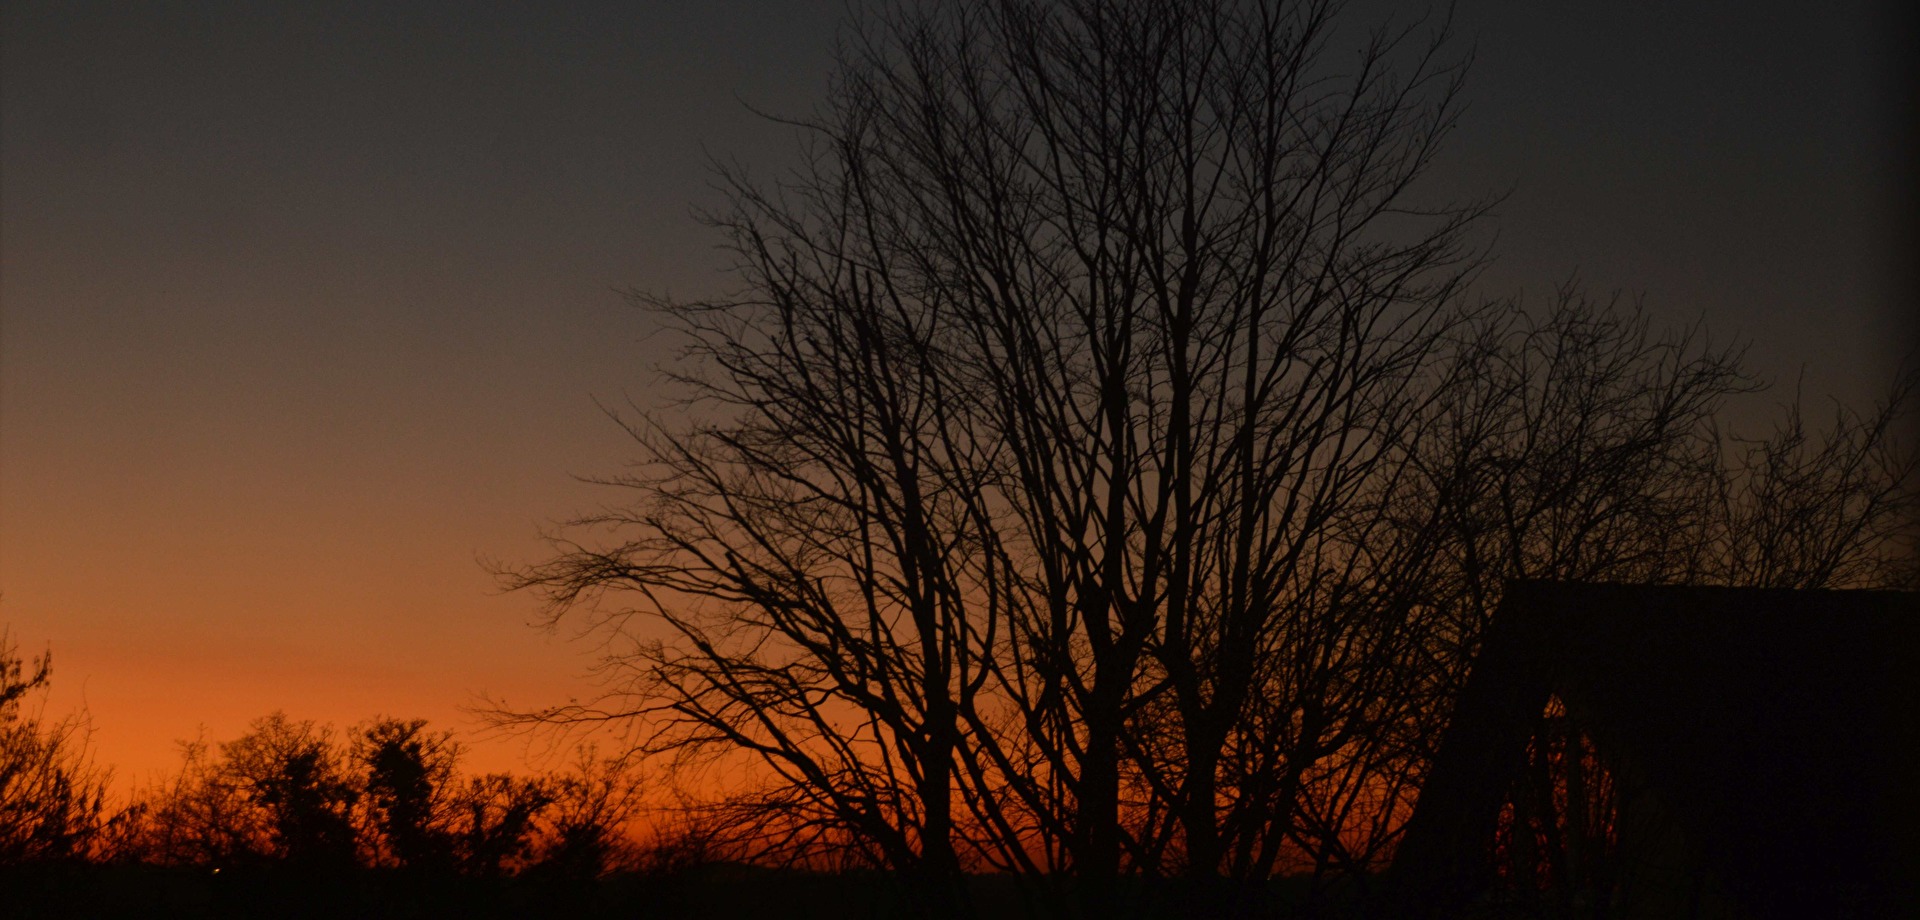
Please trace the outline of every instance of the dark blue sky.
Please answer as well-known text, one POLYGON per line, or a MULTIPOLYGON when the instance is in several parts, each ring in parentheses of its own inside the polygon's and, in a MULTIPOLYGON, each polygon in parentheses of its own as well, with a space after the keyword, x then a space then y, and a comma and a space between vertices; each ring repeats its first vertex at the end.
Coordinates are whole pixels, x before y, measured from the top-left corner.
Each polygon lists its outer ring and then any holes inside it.
MULTIPOLYGON (((789 0, 546 4, 87 4, 11 0, 5 8, 0 145, 0 617, 28 647, 53 644, 64 700, 90 702, 104 759, 149 769, 203 721, 217 738, 270 709, 344 722, 381 712, 456 721, 470 691, 489 689, 530 704, 579 690, 583 651, 524 629, 532 599, 494 596, 474 557, 535 558, 535 528, 603 497, 567 477, 616 469, 623 442, 591 398, 648 400, 658 344, 614 290, 635 287, 698 294, 724 283, 713 238, 689 214, 709 203, 705 151, 777 170, 793 136, 747 112, 805 113, 825 88, 840 5, 789 0)), ((1912 180, 1911 113, 1893 5, 1706 3, 1463 3, 1458 32, 1477 51, 1466 111, 1431 188, 1437 194, 1512 190, 1496 217, 1500 257, 1486 276, 1486 293, 1546 293, 1577 270, 1590 288, 1642 294, 1657 315, 1750 340, 1755 369, 1855 403, 1874 396, 1911 342, 1912 180)))

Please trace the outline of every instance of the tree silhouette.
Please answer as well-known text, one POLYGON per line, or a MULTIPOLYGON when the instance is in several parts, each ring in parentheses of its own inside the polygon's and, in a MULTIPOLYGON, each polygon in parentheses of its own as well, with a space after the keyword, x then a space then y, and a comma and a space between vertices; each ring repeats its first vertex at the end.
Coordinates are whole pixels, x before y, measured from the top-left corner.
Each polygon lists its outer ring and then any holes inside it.
POLYGON ((1692 330, 1666 336, 1633 307, 1565 291, 1548 304, 1484 303, 1465 294, 1481 257, 1467 236, 1484 205, 1423 202, 1414 190, 1451 125, 1462 71, 1440 21, 1363 28, 1332 3, 1249 0, 932 3, 860 22, 823 109, 797 122, 807 159, 773 184, 723 170, 731 207, 711 219, 736 253, 737 295, 705 301, 637 298, 685 339, 687 361, 672 374, 696 412, 621 416, 637 446, 632 504, 577 521, 546 562, 506 574, 508 585, 544 592, 552 621, 579 617, 613 643, 604 699, 502 718, 538 723, 622 721, 642 751, 686 768, 754 766, 761 784, 733 787, 717 806, 773 860, 832 851, 901 873, 923 913, 965 912, 964 867, 1075 879, 1082 914, 1110 913, 1128 876, 1185 874, 1203 897, 1295 867, 1328 878, 1378 865, 1391 848, 1501 584, 1512 577, 1740 582, 1780 568, 1767 550, 1811 520, 1821 528, 1792 551, 1830 577, 1899 541, 1912 463, 1886 451, 1884 414, 1840 426, 1833 457, 1806 454, 1792 428, 1743 467, 1713 422, 1726 400, 1756 387, 1733 351, 1692 330))
POLYGON ((459 801, 463 822, 459 827, 462 867, 469 874, 488 877, 499 876, 519 867, 519 862, 534 845, 535 818, 553 802, 552 794, 545 783, 501 774, 487 774, 470 780, 459 801))
POLYGON ((356 757, 366 774, 364 794, 391 859, 404 868, 442 872, 453 868, 452 795, 459 750, 449 734, 427 732, 425 720, 382 719, 358 731, 356 757))
POLYGON ((461 748, 449 732, 435 732, 423 719, 375 719, 354 729, 347 745, 328 727, 276 712, 251 723, 247 732, 231 742, 185 742, 180 772, 140 792, 113 859, 175 867, 341 870, 354 866, 405 869, 410 892, 441 890, 455 875, 497 879, 535 868, 549 878, 586 881, 627 866, 634 856, 629 837, 642 800, 639 778, 625 758, 599 758, 587 747, 569 768, 531 777, 500 773, 462 774, 461 748))
POLYGON ((345 753, 330 731, 310 721, 293 721, 278 711, 253 722, 247 735, 222 745, 225 780, 238 788, 261 813, 265 835, 263 853, 300 866, 336 868, 352 865, 358 855, 351 811, 360 794, 351 778, 345 753))
POLYGON ((1920 452, 1901 436, 1911 436, 1914 401, 1920 390, 1920 366, 1907 365, 1881 400, 1865 411, 1836 405, 1832 422, 1823 432, 1810 428, 1798 403, 1791 404, 1773 432, 1761 440, 1738 442, 1739 462, 1723 470, 1708 576, 1715 582, 1743 586, 1795 588, 1920 588, 1920 531, 1915 512, 1920 505, 1920 452))
POLYGON ((9 631, 0 630, 0 866, 83 860, 95 856, 112 822, 126 820, 110 812, 106 802, 107 772, 93 763, 86 748, 86 724, 82 716, 48 720, 43 712, 27 710, 27 700, 47 687, 52 673, 50 652, 29 661, 20 655, 9 631))
POLYGON ((222 867, 265 859, 265 843, 258 812, 238 784, 229 781, 222 772, 216 748, 202 739, 180 743, 181 765, 176 773, 151 785, 140 795, 145 809, 128 855, 138 861, 167 866, 199 866, 222 867))
POLYGON ((600 877, 624 861, 630 847, 624 840, 634 819, 639 815, 642 799, 641 780, 624 758, 599 758, 596 749, 589 745, 580 750, 570 769, 547 778, 552 802, 546 810, 547 830, 536 865, 544 873, 577 880, 600 877))
MULTIPOLYGON (((575 546, 515 582, 548 590, 558 614, 605 588, 630 590, 682 640, 634 652, 641 702, 657 752, 724 745, 756 754, 777 778, 766 794, 741 800, 790 830, 816 830, 922 879, 922 904, 950 907, 960 854, 1029 873, 1071 868, 1097 911, 1124 869, 1220 873, 1227 850, 1292 817, 1298 780, 1392 690, 1383 662, 1405 646, 1409 604, 1397 593, 1420 542, 1390 530, 1373 494, 1404 453, 1398 431, 1443 394, 1448 336, 1472 317, 1458 293, 1475 260, 1461 238, 1475 207, 1416 207, 1407 195, 1450 123, 1458 70, 1441 54, 1442 27, 1346 32, 1326 4, 1087 2, 1048 6, 1006 2, 880 20, 854 42, 829 108, 806 125, 815 156, 774 195, 733 176, 736 210, 716 220, 733 239, 749 295, 720 303, 650 302, 689 336, 697 366, 682 379, 717 407, 712 421, 685 427, 635 420, 648 472, 624 481, 648 496, 634 512, 595 521, 630 526, 631 540, 606 549, 575 546), (1335 41, 1357 41, 1357 63, 1327 53, 1335 41), (1229 755, 1266 749, 1264 763, 1229 755)), ((1243 875, 1272 867, 1272 846, 1236 860, 1243 875)), ((547 717, 600 718, 586 708, 547 717)))
POLYGON ((9 719, 19 719, 22 700, 28 693, 46 686, 51 676, 51 653, 44 653, 39 657, 30 661, 21 657, 9 631, 0 633, 0 714, 9 719))

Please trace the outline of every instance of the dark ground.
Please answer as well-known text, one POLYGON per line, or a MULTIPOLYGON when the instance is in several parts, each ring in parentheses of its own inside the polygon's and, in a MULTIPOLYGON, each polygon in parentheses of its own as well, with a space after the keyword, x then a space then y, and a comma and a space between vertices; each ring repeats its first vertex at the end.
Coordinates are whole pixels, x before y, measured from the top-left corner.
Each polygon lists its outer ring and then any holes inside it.
MULTIPOLYGON (((494 879, 422 876, 387 870, 307 872, 281 868, 212 872, 203 869, 138 866, 83 866, 0 870, 0 918, 136 918, 353 918, 396 920, 407 918, 658 918, 662 920, 792 918, 799 920, 869 920, 915 916, 892 877, 874 872, 820 873, 721 864, 664 875, 619 875, 595 881, 529 877, 494 879)), ((1220 913, 1176 881, 1133 882, 1118 900, 1128 906, 1111 919, 1192 917, 1220 913)), ((985 919, 1067 915, 1045 910, 1044 894, 1025 892, 1011 876, 976 876, 969 880, 972 915, 985 919)), ((1243 892, 1237 917, 1301 916, 1303 884, 1281 879, 1257 892, 1243 892)), ((1055 892, 1062 908, 1071 894, 1055 892)), ((1312 915, 1329 916, 1324 903, 1312 915)))

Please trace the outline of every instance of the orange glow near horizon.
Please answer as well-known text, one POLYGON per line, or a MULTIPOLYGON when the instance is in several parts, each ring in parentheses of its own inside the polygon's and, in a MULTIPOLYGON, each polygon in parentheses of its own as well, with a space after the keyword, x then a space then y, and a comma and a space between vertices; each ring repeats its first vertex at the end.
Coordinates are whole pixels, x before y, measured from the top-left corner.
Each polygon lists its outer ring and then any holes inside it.
MULTIPOLYGON (((375 717, 424 718, 437 730, 453 730, 466 751, 462 767, 468 772, 526 772, 552 766, 544 740, 490 730, 472 710, 482 691, 518 704, 538 705, 592 692, 592 684, 580 678, 578 650, 543 644, 537 636, 527 643, 529 654, 469 660, 463 668, 440 661, 409 663, 396 657, 351 662, 326 649, 302 650, 274 642, 235 643, 219 650, 153 646, 114 640, 53 642, 53 677, 41 711, 50 720, 81 713, 89 727, 94 760, 113 769, 115 789, 126 793, 178 768, 181 742, 198 738, 215 743, 238 738, 252 721, 277 710, 296 720, 312 720, 342 731, 375 717)), ((24 627, 14 633, 24 652, 43 650, 24 627)))
MULTIPOLYGON (((722 238, 689 212, 725 210, 708 154, 769 182, 804 159, 792 128, 756 113, 802 117, 828 100, 839 14, 809 0, 742 3, 389 4, 377 16, 332 14, 284 4, 9 4, 0 69, 0 623, 24 655, 53 654, 47 717, 86 711, 94 755, 124 792, 177 767, 179 740, 230 741, 271 711, 344 729, 374 717, 421 718, 461 736, 469 772, 545 769, 538 742, 486 733, 468 708, 483 694, 532 710, 594 695, 595 644, 533 629, 538 598, 500 592, 479 559, 524 565, 548 557, 541 529, 633 496, 571 478, 619 473, 635 449, 599 406, 674 409, 660 374, 680 345, 618 292, 635 288, 695 300, 738 287, 722 238)), ((1722 17, 1670 14, 1657 29, 1607 6, 1548 12, 1463 10, 1456 26, 1477 44, 1469 107, 1433 168, 1433 202, 1519 187, 1486 225, 1501 244, 1473 296, 1549 290, 1576 268, 1589 289, 1645 293, 1653 317, 1752 341, 1752 369, 1790 384, 1803 368, 1806 400, 1865 405, 1882 393, 1915 328, 1897 309, 1907 285, 1902 186, 1885 167, 1873 63, 1854 47, 1879 31, 1860 16, 1750 17, 1751 34, 1727 31, 1722 17), (1711 38, 1731 53, 1699 56, 1711 38)))
MULTIPOLYGON (((587 673, 592 647, 528 626, 538 601, 527 595, 500 595, 470 553, 426 545, 409 550, 377 540, 307 539, 334 552, 297 554, 246 535, 226 537, 215 533, 171 533, 126 565, 101 567, 92 559, 62 559, 6 533, 6 594, 0 597, 0 615, 21 655, 52 654, 51 689, 31 702, 51 719, 85 711, 95 760, 114 769, 116 789, 125 792, 178 767, 181 740, 226 741, 243 733, 250 722, 275 710, 342 729, 376 717, 425 718, 437 729, 456 731, 467 750, 467 770, 521 772, 545 766, 540 740, 492 732, 470 711, 484 695, 519 706, 540 708, 597 691, 587 673)), ((536 553, 538 543, 523 537, 515 552, 536 553)))

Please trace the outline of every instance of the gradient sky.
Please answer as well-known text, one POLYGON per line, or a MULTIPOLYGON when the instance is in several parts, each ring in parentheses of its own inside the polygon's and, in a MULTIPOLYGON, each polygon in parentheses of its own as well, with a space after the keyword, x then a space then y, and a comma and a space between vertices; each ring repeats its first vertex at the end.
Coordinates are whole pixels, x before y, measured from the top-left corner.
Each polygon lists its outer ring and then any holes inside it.
MULTIPOLYGON (((744 108, 803 114, 825 88, 840 4, 784 1, 378 4, 55 3, 8 0, 0 88, 0 619, 25 649, 55 652, 54 712, 87 705, 99 757, 137 779, 173 763, 175 738, 230 738, 271 709, 345 725, 380 713, 472 728, 459 708, 483 690, 529 706, 587 692, 591 648, 530 629, 534 598, 497 595, 476 557, 536 560, 540 527, 612 496, 569 477, 615 471, 627 450, 593 400, 653 402, 660 344, 615 291, 635 287, 699 295, 724 283, 714 239, 689 213, 717 199, 707 184, 707 151, 777 170, 793 136, 744 108)), ((1500 259, 1486 275, 1486 292, 1547 292, 1576 270, 1591 289, 1642 292, 1656 314, 1751 340, 1753 366, 1817 398, 1871 399, 1911 344, 1911 110, 1894 54, 1906 27, 1883 6, 1723 3, 1462 3, 1458 30, 1477 49, 1467 111, 1435 179, 1437 193, 1513 189, 1497 217, 1500 259)), ((496 740, 477 746, 477 766, 511 766, 517 746, 496 740)))

